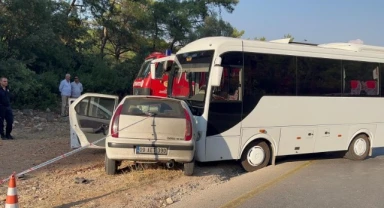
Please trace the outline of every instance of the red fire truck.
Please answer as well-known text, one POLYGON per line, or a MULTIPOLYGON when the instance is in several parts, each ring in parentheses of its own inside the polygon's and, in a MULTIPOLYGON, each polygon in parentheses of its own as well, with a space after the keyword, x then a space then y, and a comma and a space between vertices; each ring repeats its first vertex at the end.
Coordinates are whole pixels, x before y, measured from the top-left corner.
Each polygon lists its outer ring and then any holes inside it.
MULTIPOLYGON (((153 52, 147 57, 142 65, 140 70, 133 84, 133 95, 149 95, 165 97, 167 96, 168 75, 171 69, 173 62, 175 56, 168 51, 165 54, 160 52, 153 52)), ((180 95, 188 95, 189 91, 189 85, 186 74, 184 72, 178 84, 180 91, 180 95)))
POLYGON ((147 57, 142 65, 140 70, 133 84, 133 95, 148 95, 161 96, 166 97, 167 93, 167 84, 168 76, 167 74, 171 67, 173 62, 174 55, 161 53, 162 52, 153 52, 147 57))

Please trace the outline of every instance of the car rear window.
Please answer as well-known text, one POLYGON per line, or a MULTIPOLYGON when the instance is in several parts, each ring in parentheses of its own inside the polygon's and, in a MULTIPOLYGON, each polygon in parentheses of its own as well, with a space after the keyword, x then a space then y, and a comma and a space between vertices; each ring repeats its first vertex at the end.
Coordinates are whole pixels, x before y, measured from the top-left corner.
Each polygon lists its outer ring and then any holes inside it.
POLYGON ((128 98, 124 101, 123 108, 121 114, 126 115, 142 116, 146 116, 150 114, 154 114, 157 117, 181 118, 185 117, 182 105, 181 105, 180 101, 172 100, 168 99, 154 98, 148 98, 144 97, 142 98, 134 97, 136 98, 128 98))

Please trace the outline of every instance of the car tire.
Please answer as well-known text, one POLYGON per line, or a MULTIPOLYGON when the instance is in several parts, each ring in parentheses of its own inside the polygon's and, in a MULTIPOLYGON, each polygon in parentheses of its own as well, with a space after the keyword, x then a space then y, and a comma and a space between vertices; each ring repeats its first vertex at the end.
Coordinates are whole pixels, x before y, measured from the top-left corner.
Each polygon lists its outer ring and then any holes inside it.
POLYGON ((369 153, 370 147, 370 141, 366 134, 360 134, 356 136, 355 136, 351 143, 350 144, 348 150, 345 155, 345 158, 352 160, 363 160, 367 158, 369 153))
POLYGON ((105 157, 105 170, 108 175, 112 175, 116 174, 117 170, 117 161, 115 160, 109 159, 106 154, 105 157))
POLYGON ((184 170, 183 168, 184 175, 188 176, 192 176, 194 171, 195 162, 194 160, 191 162, 182 164, 184 165, 184 170))
POLYGON ((267 166, 270 160, 271 156, 271 152, 270 148, 266 142, 262 141, 258 140, 260 141, 254 141, 249 144, 248 145, 244 150, 242 154, 241 160, 241 164, 244 170, 248 172, 252 172, 267 166))

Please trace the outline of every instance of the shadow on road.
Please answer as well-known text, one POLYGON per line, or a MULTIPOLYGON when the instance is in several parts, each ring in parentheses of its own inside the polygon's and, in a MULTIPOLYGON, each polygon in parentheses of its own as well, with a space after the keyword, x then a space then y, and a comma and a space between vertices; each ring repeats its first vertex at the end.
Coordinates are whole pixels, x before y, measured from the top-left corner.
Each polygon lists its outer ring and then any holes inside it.
POLYGON ((327 160, 338 159, 343 158, 343 157, 345 154, 346 153, 341 151, 339 152, 320 153, 316 153, 297 155, 281 156, 277 157, 276 161, 276 165, 288 162, 293 162, 304 161, 315 160, 313 161, 320 160, 327 160))
POLYGON ((107 196, 113 193, 114 192, 111 192, 109 193, 95 197, 90 198, 74 202, 72 202, 65 204, 53 207, 56 208, 69 208, 75 206, 76 206, 87 203, 88 202, 102 198, 107 196))
POLYGON ((378 148, 373 148, 372 155, 372 156, 368 158, 375 158, 379 156, 383 156, 384 154, 384 147, 380 147, 378 148))

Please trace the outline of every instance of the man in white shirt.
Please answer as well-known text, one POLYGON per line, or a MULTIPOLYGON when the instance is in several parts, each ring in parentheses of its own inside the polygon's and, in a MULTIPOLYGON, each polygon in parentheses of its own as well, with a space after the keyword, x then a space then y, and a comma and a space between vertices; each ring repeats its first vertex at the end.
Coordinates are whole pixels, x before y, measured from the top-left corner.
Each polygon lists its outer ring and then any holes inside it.
POLYGON ((59 90, 61 93, 62 101, 61 110, 61 114, 63 117, 68 115, 67 113, 68 104, 68 100, 71 95, 71 91, 70 74, 66 74, 65 79, 63 79, 60 83, 59 90))
POLYGON ((83 92, 83 88, 82 83, 79 82, 79 78, 76 76, 75 75, 74 82, 71 83, 71 96, 72 98, 76 98, 80 97, 82 92, 83 92))

